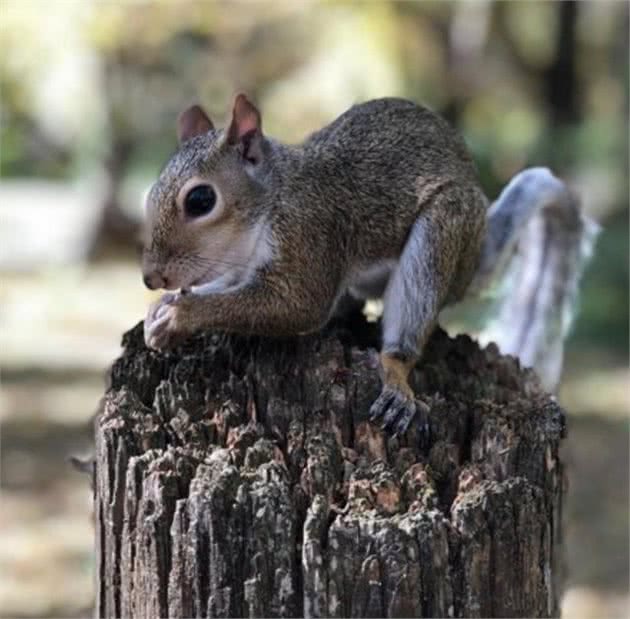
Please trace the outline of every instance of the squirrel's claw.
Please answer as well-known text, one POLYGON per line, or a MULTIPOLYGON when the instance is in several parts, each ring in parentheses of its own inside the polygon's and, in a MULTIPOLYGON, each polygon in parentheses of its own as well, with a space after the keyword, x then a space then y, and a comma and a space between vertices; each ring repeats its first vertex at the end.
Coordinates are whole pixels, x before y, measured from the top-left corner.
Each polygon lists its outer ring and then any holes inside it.
POLYGON ((173 346, 180 338, 180 334, 177 327, 179 308, 176 302, 180 296, 172 293, 167 293, 160 298, 157 302, 151 305, 144 323, 144 337, 147 347, 157 350, 159 350, 173 346))
POLYGON ((415 404, 414 399, 406 394, 401 390, 395 387, 389 385, 385 385, 380 394, 371 407, 370 412, 370 420, 373 422, 382 421, 382 429, 393 435, 402 434, 406 431, 411 421, 415 415, 415 404))
POLYGON ((401 390, 387 384, 371 407, 370 412, 370 421, 375 422, 382 419, 382 429, 392 436, 402 435, 406 433, 412 421, 416 420, 420 446, 423 450, 427 446, 429 438, 428 407, 425 403, 407 395, 401 390))

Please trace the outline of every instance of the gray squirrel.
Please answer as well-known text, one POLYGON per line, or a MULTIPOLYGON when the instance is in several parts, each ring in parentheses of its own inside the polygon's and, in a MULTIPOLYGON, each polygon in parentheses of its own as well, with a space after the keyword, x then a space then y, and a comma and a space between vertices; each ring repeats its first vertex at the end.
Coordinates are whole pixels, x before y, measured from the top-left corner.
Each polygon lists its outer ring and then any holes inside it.
POLYGON ((145 322, 145 344, 154 349, 168 349, 200 329, 270 336, 288 336, 317 331, 346 306, 345 299, 383 298, 381 365, 382 390, 369 412, 389 433, 404 433, 413 419, 427 410, 408 385, 408 374, 418 359, 443 307, 481 293, 508 272, 516 282, 499 311, 499 332, 508 334, 498 348, 541 370, 550 388, 559 376, 563 340, 593 226, 581 213, 573 193, 545 168, 529 168, 516 176, 492 206, 481 189, 473 162, 460 136, 435 113, 407 100, 386 97, 356 105, 299 145, 285 145, 263 134, 260 111, 241 93, 235 99, 227 128, 218 130, 198 105, 189 108, 178 117, 179 149, 169 161, 146 197, 147 233, 142 269, 147 287, 181 291, 167 293, 150 307, 145 322))

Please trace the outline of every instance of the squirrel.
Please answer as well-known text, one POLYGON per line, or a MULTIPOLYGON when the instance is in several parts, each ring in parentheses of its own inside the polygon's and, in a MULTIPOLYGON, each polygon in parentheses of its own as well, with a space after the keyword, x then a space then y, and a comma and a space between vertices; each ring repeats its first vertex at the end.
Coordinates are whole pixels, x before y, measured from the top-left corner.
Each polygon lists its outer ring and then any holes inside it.
POLYGON ((260 110, 243 94, 236 95, 227 127, 216 128, 199 104, 180 113, 177 124, 179 147, 146 196, 147 236, 142 261, 143 280, 149 289, 171 289, 150 307, 145 322, 145 342, 150 349, 168 349, 200 329, 268 336, 289 336, 318 331, 347 306, 348 299, 383 298, 380 394, 371 407, 370 418, 392 434, 404 434, 414 418, 426 419, 426 405, 416 398, 407 380, 443 308, 488 287, 497 273, 505 273, 515 254, 538 258, 520 283, 519 313, 524 315, 508 352, 523 355, 525 364, 536 365, 542 330, 536 323, 540 316, 551 311, 566 323, 564 306, 573 300, 591 227, 565 184, 543 167, 521 171, 492 206, 482 190, 474 163, 462 139, 439 114, 401 98, 383 98, 355 105, 299 145, 286 145, 264 134, 260 110), (534 248, 523 253, 523 237, 534 248))

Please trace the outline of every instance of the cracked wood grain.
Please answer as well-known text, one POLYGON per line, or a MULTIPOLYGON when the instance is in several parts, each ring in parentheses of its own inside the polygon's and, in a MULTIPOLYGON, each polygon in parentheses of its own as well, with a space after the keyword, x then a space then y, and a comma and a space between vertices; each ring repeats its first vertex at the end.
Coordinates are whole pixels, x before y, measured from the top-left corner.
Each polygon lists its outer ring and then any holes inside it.
POLYGON ((389 439, 367 421, 368 408, 380 389, 375 350, 352 345, 352 337, 334 334, 279 341, 202 334, 174 352, 159 354, 145 348, 140 324, 123 337, 124 352, 111 368, 108 387, 96 423, 96 481, 97 617, 557 617, 561 578, 560 559, 563 471, 558 449, 564 432, 564 412, 543 392, 534 374, 492 347, 483 350, 467 337, 452 339, 437 330, 411 380, 415 390, 430 407, 431 447, 423 453, 412 428, 405 438, 389 439))

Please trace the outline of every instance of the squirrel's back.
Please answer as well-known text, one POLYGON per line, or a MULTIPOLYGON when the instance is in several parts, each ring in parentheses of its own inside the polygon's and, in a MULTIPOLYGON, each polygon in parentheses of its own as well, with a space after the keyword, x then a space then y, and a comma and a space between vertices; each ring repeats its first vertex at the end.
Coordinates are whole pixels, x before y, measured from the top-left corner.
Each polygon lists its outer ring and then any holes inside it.
POLYGON ((401 180, 399 176, 455 176, 462 180, 477 182, 474 164, 461 137, 447 122, 429 109, 404 99, 391 97, 373 100, 353 106, 328 125, 310 136, 303 145, 306 150, 314 149, 324 158, 335 161, 338 167, 349 166, 356 172, 364 170, 367 176, 373 178, 375 169, 379 170, 378 178, 382 179, 386 175, 392 175, 391 180, 401 180))
MULTIPOLYGON (((330 124, 309 136, 298 149, 300 162, 294 175, 285 176, 283 185, 288 193, 281 202, 285 204, 300 204, 301 218, 308 219, 310 213, 317 216, 317 228, 326 227, 326 235, 336 238, 339 247, 347 247, 347 255, 368 262, 375 256, 397 258, 410 231, 419 216, 432 208, 436 225, 442 228, 461 230, 462 244, 468 245, 465 262, 475 266, 481 245, 487 201, 479 184, 474 164, 459 134, 434 112, 407 100, 396 98, 382 98, 353 106, 330 124)), ((471 276, 467 269, 461 280, 467 284, 471 276)), ((455 261, 461 252, 457 249, 452 257, 455 261)))

